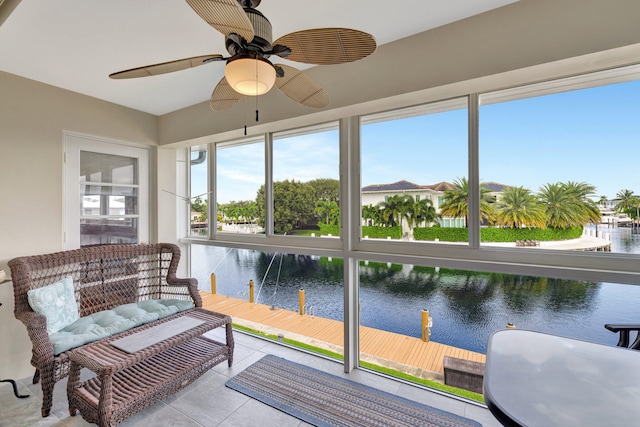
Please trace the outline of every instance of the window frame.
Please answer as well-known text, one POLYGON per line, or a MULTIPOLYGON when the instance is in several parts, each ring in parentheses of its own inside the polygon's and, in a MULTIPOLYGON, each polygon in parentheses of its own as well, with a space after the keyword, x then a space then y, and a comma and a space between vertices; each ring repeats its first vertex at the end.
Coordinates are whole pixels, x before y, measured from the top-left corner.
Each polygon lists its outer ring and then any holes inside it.
MULTIPOLYGON (((384 261, 425 265, 439 265, 443 267, 543 276, 581 280, 614 281, 618 283, 640 283, 640 263, 636 262, 640 257, 631 254, 572 252, 521 248, 517 251, 479 245, 479 221, 474 221, 478 216, 479 189, 478 152, 478 117, 479 97, 493 92, 488 88, 481 94, 476 92, 467 94, 469 101, 469 183, 471 192, 470 199, 470 246, 410 242, 374 241, 355 238, 344 239, 346 222, 342 221, 341 229, 343 240, 300 237, 293 239, 268 233, 264 236, 256 236, 232 234, 225 235, 215 234, 203 243, 271 250, 284 249, 301 253, 328 256, 354 257, 359 260, 384 261)), ((529 85, 539 85, 540 90, 564 88, 563 81, 571 89, 640 78, 640 66, 628 66, 612 70, 598 71, 575 77, 559 78, 543 83, 519 84, 499 91, 526 91, 529 85)), ((340 168, 341 194, 346 194, 342 188, 347 179, 359 192, 360 184, 359 157, 345 157, 353 148, 359 152, 358 133, 343 130, 357 122, 359 127, 360 115, 340 118, 340 141, 341 151, 340 168)), ((271 124, 263 135, 265 139, 267 188, 271 188, 271 133, 280 131, 280 123, 271 124)), ((211 142, 210 153, 219 144, 229 144, 235 141, 222 141, 211 142)), ((352 206, 360 213, 361 207, 359 202, 352 206)), ((437 102, 438 100, 425 99, 425 104, 437 102)), ((305 124, 301 129, 310 125, 305 124)))
MULTIPOLYGON (((294 239, 268 234, 264 237, 229 235, 215 235, 207 241, 184 239, 184 243, 207 244, 229 247, 302 254, 341 257, 344 261, 344 311, 345 343, 344 364, 346 373, 358 367, 359 354, 358 321, 358 262, 371 261, 419 265, 464 270, 627 284, 640 284, 640 255, 630 254, 577 252, 521 248, 517 251, 480 245, 479 196, 479 116, 479 97, 502 90, 513 90, 547 80, 550 86, 573 88, 583 85, 640 78, 640 66, 622 66, 610 71, 611 64, 605 55, 596 59, 582 58, 562 61, 558 64, 545 64, 525 70, 518 70, 439 88, 435 88, 343 109, 338 109, 334 113, 340 122, 341 239, 298 238, 294 239), (436 243, 414 242, 375 241, 360 238, 361 215, 360 190, 360 115, 430 103, 458 97, 468 97, 469 125, 468 139, 469 221, 470 242, 468 246, 436 243), (576 73, 582 73, 577 77, 571 77, 576 73)), ((269 155, 272 133, 298 125, 302 128, 319 116, 326 121, 327 115, 309 116, 267 124, 259 127, 266 140, 266 175, 271 174, 271 159, 269 155)), ((212 146, 225 141, 226 133, 213 136, 212 146)))

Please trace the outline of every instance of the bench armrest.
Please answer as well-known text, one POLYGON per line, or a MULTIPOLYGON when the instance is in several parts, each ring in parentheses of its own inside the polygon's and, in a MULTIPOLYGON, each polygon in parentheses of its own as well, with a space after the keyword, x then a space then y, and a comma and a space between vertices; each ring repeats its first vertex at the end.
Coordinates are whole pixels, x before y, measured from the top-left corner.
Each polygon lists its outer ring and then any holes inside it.
POLYGON ((193 300, 196 307, 202 307, 202 300, 200 295, 198 291, 198 284, 197 279, 193 278, 178 278, 170 276, 167 279, 167 285, 170 286, 182 287, 186 287, 188 291, 190 296, 193 300))
POLYGON ((46 316, 30 311, 25 311, 16 316, 26 327, 29 336, 33 346, 33 357, 39 359, 37 366, 44 366, 40 363, 44 360, 52 361, 54 357, 52 345, 47 330, 46 316))
POLYGON ((637 350, 640 349, 640 324, 605 324, 604 327, 609 330, 615 333, 619 333, 620 337, 617 346, 622 347, 626 347, 637 350), (635 331, 639 333, 635 341, 630 345, 629 344, 631 331, 635 331))

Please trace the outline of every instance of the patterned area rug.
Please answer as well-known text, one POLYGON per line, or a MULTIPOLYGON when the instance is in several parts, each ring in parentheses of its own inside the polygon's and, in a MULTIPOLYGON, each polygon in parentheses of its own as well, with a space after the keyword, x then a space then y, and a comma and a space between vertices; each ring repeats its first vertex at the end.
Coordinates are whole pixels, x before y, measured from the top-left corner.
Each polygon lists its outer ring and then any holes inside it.
POLYGON ((397 427, 401 426, 440 427, 482 427, 477 422, 421 404, 302 365, 277 357, 268 355, 226 382, 226 386, 318 427, 331 426, 384 426, 397 427))

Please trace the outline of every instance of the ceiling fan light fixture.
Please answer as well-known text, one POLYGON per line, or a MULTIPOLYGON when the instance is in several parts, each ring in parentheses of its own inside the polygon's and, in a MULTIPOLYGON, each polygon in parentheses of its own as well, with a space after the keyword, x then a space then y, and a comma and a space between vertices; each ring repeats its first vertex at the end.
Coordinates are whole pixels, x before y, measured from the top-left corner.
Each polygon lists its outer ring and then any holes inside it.
POLYGON ((254 96, 261 95, 268 92, 272 88, 275 83, 276 77, 276 71, 272 64, 267 60, 262 58, 246 57, 230 60, 225 67, 225 76, 228 84, 237 92, 244 95, 254 96))

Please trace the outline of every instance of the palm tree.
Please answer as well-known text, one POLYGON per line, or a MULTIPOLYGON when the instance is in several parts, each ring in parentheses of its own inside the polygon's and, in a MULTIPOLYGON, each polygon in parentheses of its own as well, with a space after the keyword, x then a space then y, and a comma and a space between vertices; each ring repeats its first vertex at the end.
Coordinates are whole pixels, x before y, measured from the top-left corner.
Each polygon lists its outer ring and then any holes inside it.
POLYGON ((365 221, 365 225, 375 225, 381 222, 382 218, 381 215, 381 211, 380 207, 369 204, 362 206, 362 217, 365 221), (372 221, 369 224, 368 220, 372 221))
POLYGON ((508 187, 503 191, 501 199, 498 203, 496 215, 498 225, 511 228, 534 227, 546 228, 547 222, 547 217, 545 212, 545 208, 529 190, 521 186, 519 187, 508 187))
POLYGON ((578 214, 569 194, 565 189, 564 184, 559 183, 548 183, 541 187, 538 194, 540 201, 545 208, 546 213, 548 220, 548 226, 552 228, 557 228, 564 229, 576 224, 576 217, 578 214))
POLYGON ((424 223, 431 223, 437 219, 437 214, 433 206, 433 202, 428 197, 420 200, 416 200, 410 195, 410 202, 405 213, 405 218, 410 229, 424 223))
MULTIPOLYGON (((468 227, 468 201, 469 187, 467 179, 465 177, 454 180, 454 184, 455 188, 444 192, 443 197, 444 201, 440 206, 440 216, 445 216, 457 218, 464 217, 466 226, 468 227)), ((486 188, 486 184, 480 182, 480 209, 481 219, 491 221, 493 220, 494 211, 490 196, 490 190, 486 188)))
POLYGON ((364 221, 365 225, 372 225, 376 223, 376 212, 374 211, 380 211, 380 208, 376 206, 370 205, 363 205, 362 208, 362 218, 364 221))
POLYGON ((588 195, 593 194, 594 187, 584 183, 577 183, 570 181, 566 183, 561 183, 545 184, 539 191, 538 197, 545 208, 548 219, 548 227, 564 229, 571 227, 582 226, 588 222, 598 223, 601 219, 601 215, 597 205, 594 201, 588 198, 588 195))
POLYGON ((640 197, 636 196, 634 196, 631 201, 631 203, 635 209, 635 217, 631 211, 631 216, 637 221, 640 216, 640 197))
POLYGON ((402 225, 402 219, 407 211, 413 197, 406 195, 392 195, 385 198, 385 201, 378 203, 378 207, 382 210, 383 219, 388 226, 393 226, 402 225))
POLYGON ((596 194, 596 190, 595 186, 582 182, 578 182, 568 181, 567 183, 563 184, 566 191, 572 199, 578 210, 580 225, 590 222, 597 224, 601 219, 601 213, 595 201, 589 197, 596 194))
POLYGON ((334 220, 339 214, 339 206, 335 201, 331 200, 319 200, 316 202, 316 206, 314 210, 316 214, 324 218, 324 222, 328 225, 334 222, 334 220))
POLYGON ((599 204, 602 208, 606 207, 608 200, 607 196, 603 195, 601 195, 599 200, 598 202, 599 204))
POLYGON ((616 195, 616 197, 619 201, 615 207, 616 212, 621 213, 631 209, 635 207, 634 204, 634 195, 633 191, 628 189, 620 190, 616 195))

